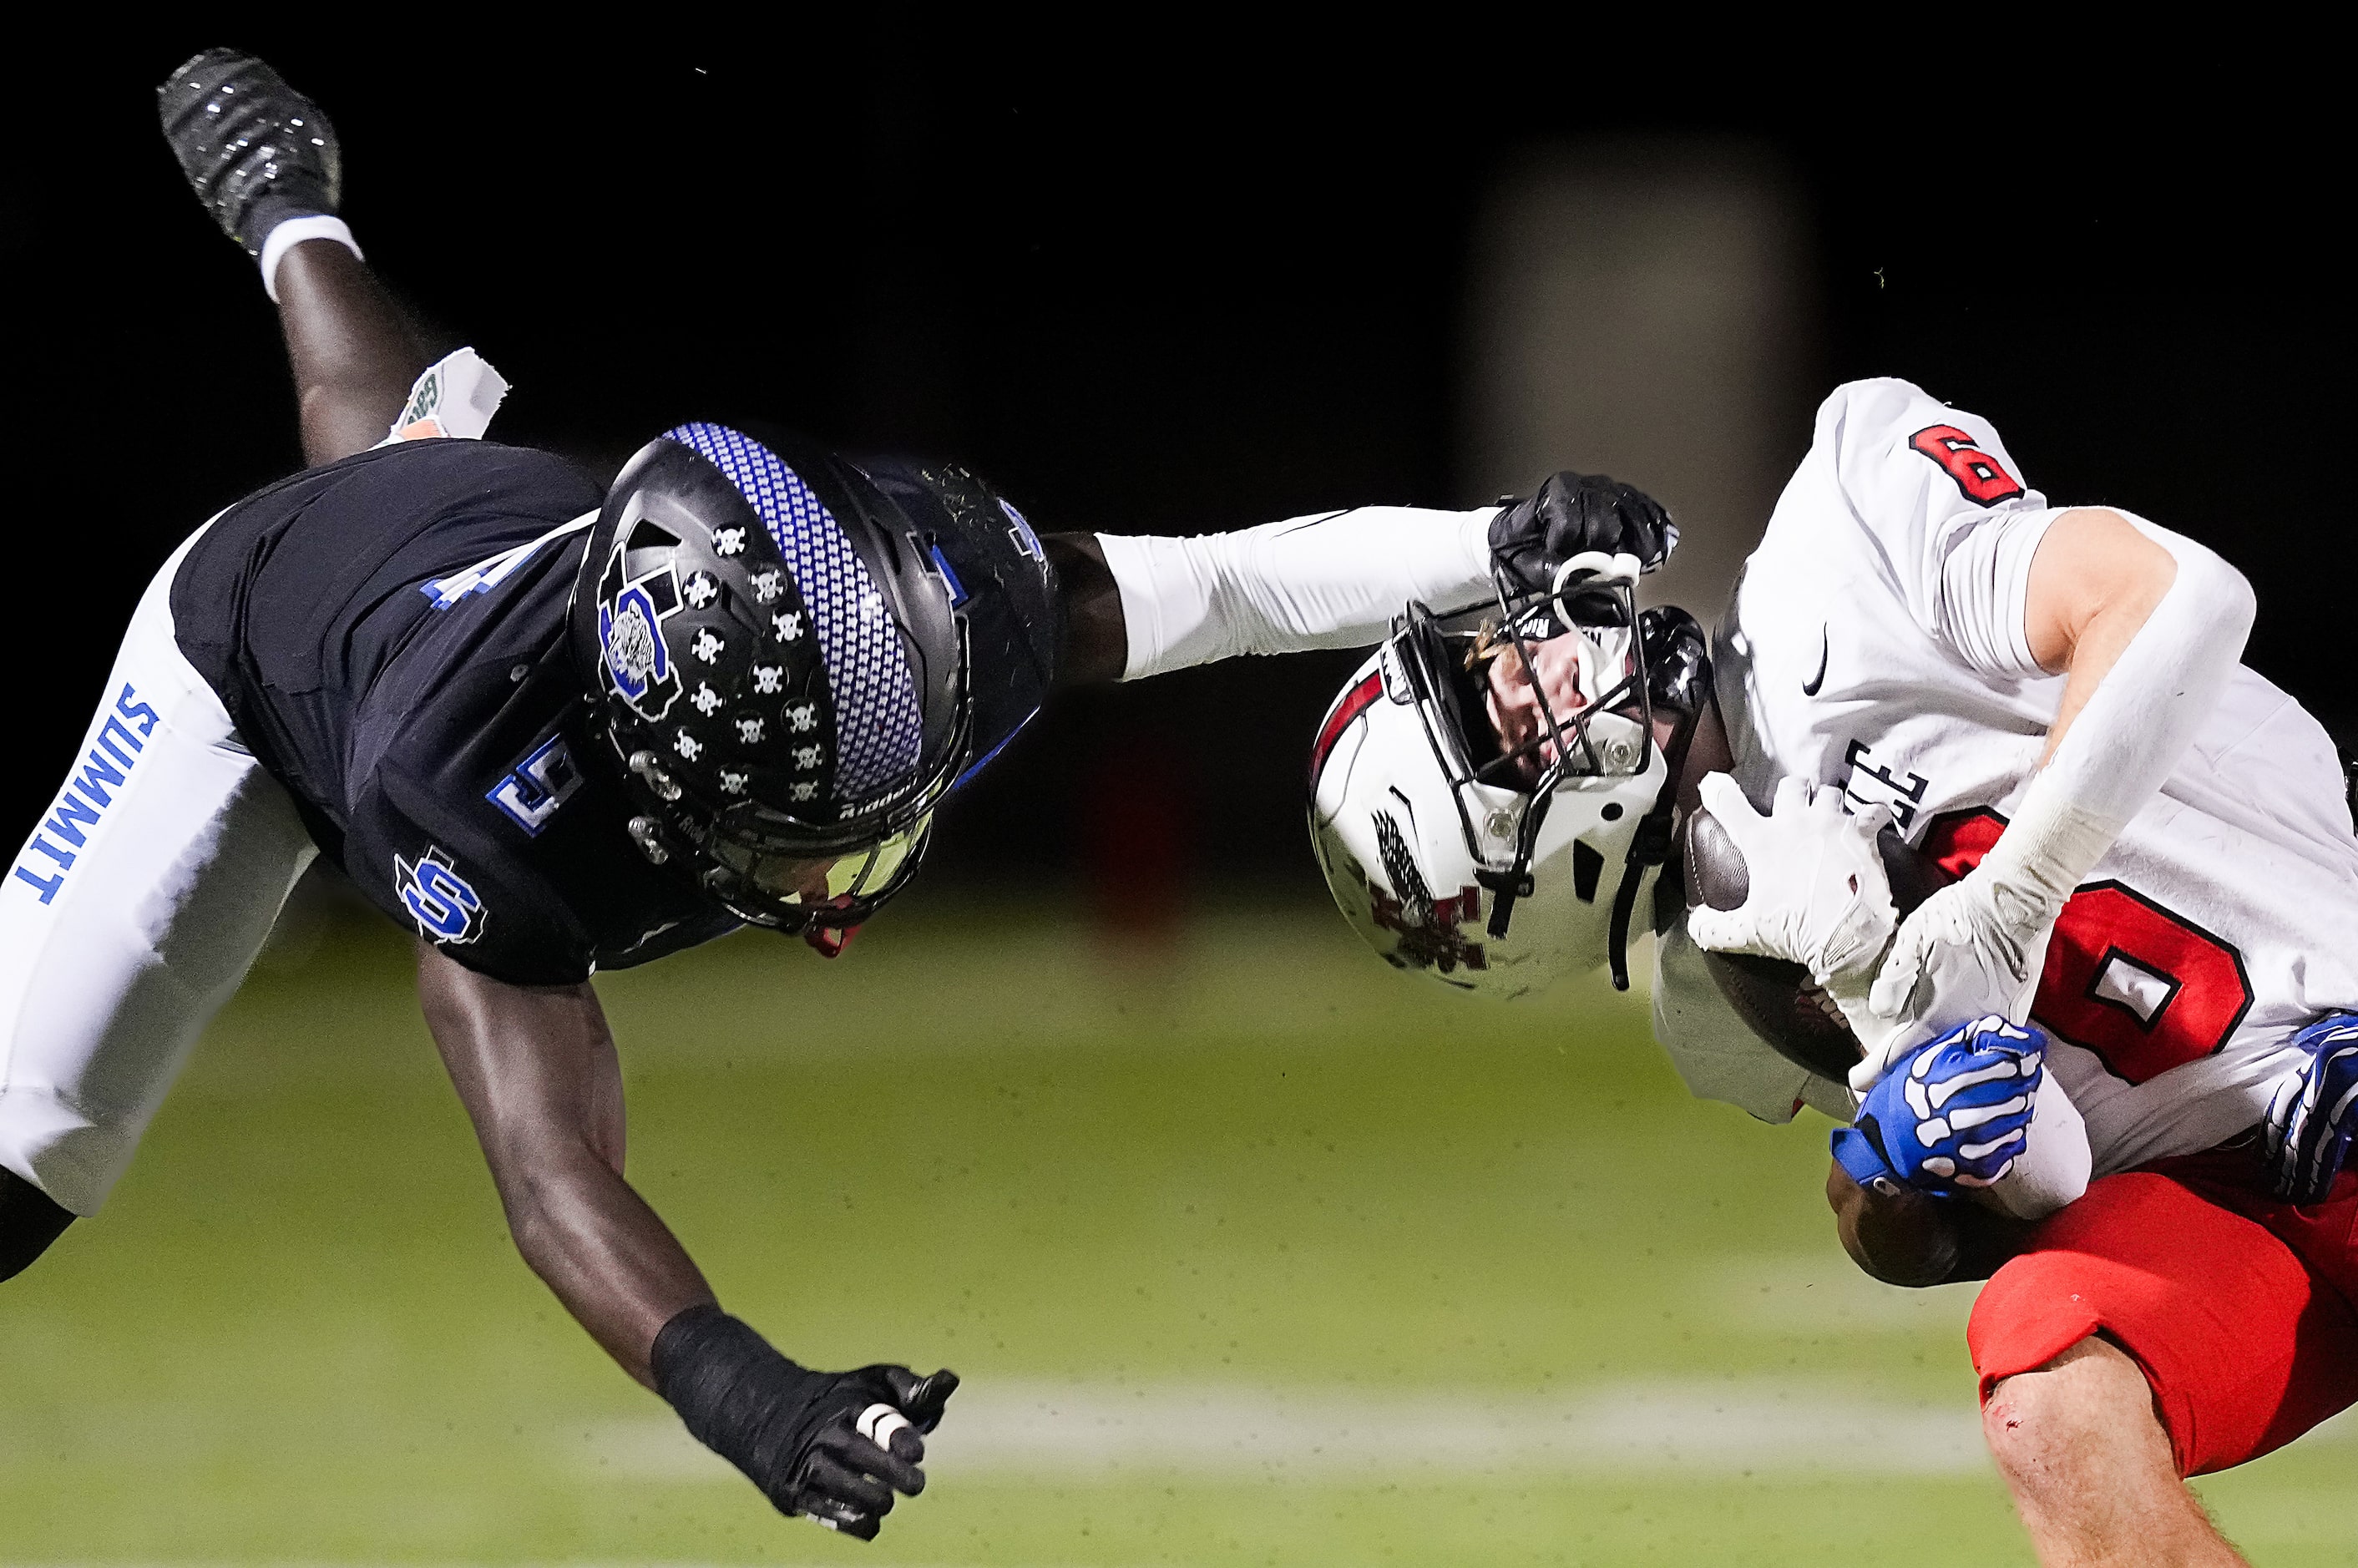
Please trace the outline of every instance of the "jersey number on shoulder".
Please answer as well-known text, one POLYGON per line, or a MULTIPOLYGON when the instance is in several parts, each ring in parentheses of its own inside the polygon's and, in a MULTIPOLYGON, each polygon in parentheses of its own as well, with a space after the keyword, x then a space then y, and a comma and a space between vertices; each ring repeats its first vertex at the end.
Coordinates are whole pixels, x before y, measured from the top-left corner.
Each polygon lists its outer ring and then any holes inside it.
MULTIPOLYGON (((2082 885, 2066 903, 2054 929, 2031 1016, 2052 1033, 2097 1054, 2115 1076, 2136 1084, 2220 1050, 2249 1009, 2254 992, 2237 948, 2115 880, 2082 885)), ((1923 847, 1946 870, 1960 876, 1977 864, 2004 830, 2004 819, 1987 808, 1945 815, 1931 825, 1923 847)))
POLYGON ((1936 425, 1919 431, 1909 438, 1911 448, 1943 470, 1957 484, 1966 497, 1984 506, 2025 494, 2024 487, 1995 460, 1978 449, 1972 435, 1952 425, 1936 425))

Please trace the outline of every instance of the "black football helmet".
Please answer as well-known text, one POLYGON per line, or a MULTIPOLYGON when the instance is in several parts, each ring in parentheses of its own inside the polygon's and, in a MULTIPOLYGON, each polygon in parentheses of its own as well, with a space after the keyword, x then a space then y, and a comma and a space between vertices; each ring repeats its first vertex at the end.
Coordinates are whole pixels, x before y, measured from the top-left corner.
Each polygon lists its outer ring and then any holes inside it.
POLYGON ((572 647, 637 812, 628 829, 652 862, 684 861, 713 896, 747 922, 806 933, 860 925, 908 881, 921 860, 939 800, 1006 743, 1037 712, 1054 678, 1061 632, 1055 577, 1030 524, 983 481, 955 465, 844 459, 792 435, 694 422, 670 430, 633 457, 613 484, 585 552, 569 613, 572 647))

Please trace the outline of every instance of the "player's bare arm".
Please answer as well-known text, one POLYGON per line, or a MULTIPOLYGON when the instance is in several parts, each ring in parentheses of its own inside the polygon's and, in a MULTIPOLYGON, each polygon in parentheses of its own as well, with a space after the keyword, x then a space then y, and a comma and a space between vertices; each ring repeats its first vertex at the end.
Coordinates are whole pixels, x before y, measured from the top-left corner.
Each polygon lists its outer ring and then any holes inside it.
POLYGON ((424 1016, 487 1159, 515 1243, 525 1260, 597 1342, 634 1379, 653 1389, 650 1352, 665 1324, 691 1306, 713 1303, 713 1293, 685 1249, 624 1177, 625 1111, 616 1047, 590 984, 524 988, 476 974, 421 941, 417 957, 418 991, 424 1016))
POLYGON ((1106 560, 1104 547, 1095 534, 1064 533, 1043 535, 1043 544, 1055 569, 1065 616, 1065 650, 1057 673, 1061 684, 1097 684, 1121 679, 1130 647, 1120 589, 1106 560))
POLYGON ((2050 760, 2092 695, 2151 616, 2178 575, 2176 558, 2116 512, 2100 507, 2064 512, 2050 525, 2034 556, 2025 605, 2026 634, 2033 655, 2043 670, 2068 676, 2041 762, 2050 760))
POLYGON ((898 1493, 914 1495, 924 1488, 922 1438, 957 1383, 949 1373, 921 1379, 903 1367, 880 1367, 848 1375, 814 1374, 785 1360, 741 1323, 720 1312, 701 1271, 624 1175, 625 1115, 616 1046, 590 985, 522 987, 475 974, 422 941, 418 946, 418 986, 424 1014, 490 1165, 514 1238, 525 1260, 588 1332, 633 1378, 673 1401, 696 1433, 738 1465, 785 1512, 806 1512, 838 1528, 871 1537, 898 1493))

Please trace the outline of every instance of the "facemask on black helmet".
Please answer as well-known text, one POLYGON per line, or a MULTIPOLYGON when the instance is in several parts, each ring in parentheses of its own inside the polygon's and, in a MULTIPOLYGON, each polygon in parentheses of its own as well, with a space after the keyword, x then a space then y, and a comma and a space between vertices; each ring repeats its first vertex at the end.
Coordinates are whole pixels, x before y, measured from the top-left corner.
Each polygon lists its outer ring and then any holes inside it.
POLYGON ((1055 578, 1030 528, 977 478, 949 465, 851 462, 790 435, 701 423, 678 427, 637 454, 614 482, 585 554, 571 608, 571 642, 637 812, 629 831, 651 861, 683 863, 712 895, 746 921, 796 931, 858 925, 906 882, 921 862, 939 801, 1030 719, 1052 682, 1057 646, 1055 578))

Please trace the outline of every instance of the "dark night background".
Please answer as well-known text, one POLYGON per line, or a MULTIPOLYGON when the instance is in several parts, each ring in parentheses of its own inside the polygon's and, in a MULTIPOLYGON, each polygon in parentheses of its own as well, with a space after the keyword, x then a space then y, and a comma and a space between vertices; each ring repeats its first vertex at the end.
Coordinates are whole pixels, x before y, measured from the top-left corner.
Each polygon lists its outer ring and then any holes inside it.
MULTIPOLYGON (((1958 31, 1858 49, 1748 38, 1473 37, 1293 41, 1063 31, 903 16, 779 26, 763 37, 619 33, 610 47, 373 38, 365 47, 250 27, 65 50, 26 92, 38 127, 1 253, 13 308, 17 752, 6 807, 29 823, 66 763, 140 584, 187 529, 299 460, 275 321, 248 260, 216 234, 188 196, 153 124, 152 86, 196 47, 226 40, 263 52, 333 114, 346 147, 346 214, 379 271, 454 343, 473 342, 516 384, 494 434, 610 464, 680 417, 760 411, 851 447, 912 446, 964 457, 1050 528, 1207 532, 1357 500, 1474 505, 1457 453, 1465 274, 1473 217, 1498 168, 1539 143, 1627 134, 1736 137, 1785 165, 1805 198, 1813 369, 1777 439, 1798 459, 1813 402, 1840 378, 1898 373, 1996 421, 2032 480, 2058 502, 2115 502, 2210 542, 2255 579, 2263 611, 2249 658, 2340 730, 2358 716, 2345 671, 2348 295, 2339 232, 2348 140, 2291 78, 2231 80, 2215 59, 2134 63, 2093 53, 2028 60, 1958 31)), ((951 814, 934 875, 1037 879, 1126 854, 1311 884, 1298 782, 1309 730, 1351 656, 1235 664, 1068 700, 951 814)))

